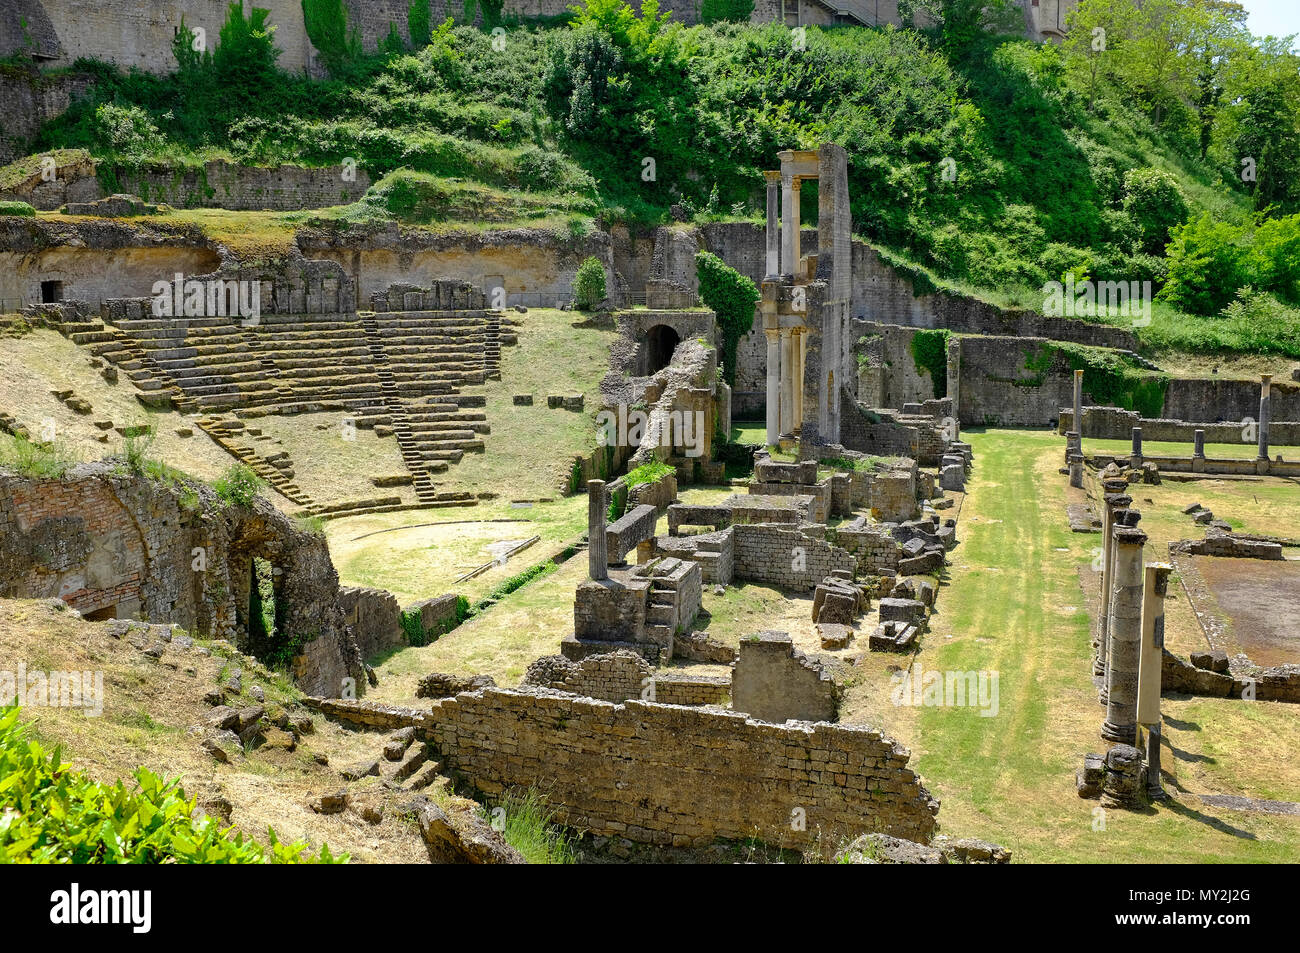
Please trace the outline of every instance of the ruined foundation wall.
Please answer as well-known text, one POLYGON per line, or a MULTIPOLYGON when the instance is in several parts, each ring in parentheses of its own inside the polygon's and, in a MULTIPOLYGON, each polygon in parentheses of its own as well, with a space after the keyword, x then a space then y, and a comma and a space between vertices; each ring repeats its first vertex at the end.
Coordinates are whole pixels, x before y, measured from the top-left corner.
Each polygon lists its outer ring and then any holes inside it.
POLYGON ((431 739, 447 766, 487 796, 516 787, 536 786, 546 791, 560 823, 601 834, 666 845, 705 845, 717 838, 753 838, 797 848, 836 843, 843 837, 875 831, 927 843, 934 832, 938 805, 908 765, 910 752, 868 727, 825 723, 778 725, 750 720, 741 714, 634 701, 619 705, 550 692, 488 689, 435 702, 427 712, 338 701, 318 703, 322 713, 376 727, 418 726, 431 739), (791 821, 797 809, 806 812, 806 830, 793 830, 791 821))

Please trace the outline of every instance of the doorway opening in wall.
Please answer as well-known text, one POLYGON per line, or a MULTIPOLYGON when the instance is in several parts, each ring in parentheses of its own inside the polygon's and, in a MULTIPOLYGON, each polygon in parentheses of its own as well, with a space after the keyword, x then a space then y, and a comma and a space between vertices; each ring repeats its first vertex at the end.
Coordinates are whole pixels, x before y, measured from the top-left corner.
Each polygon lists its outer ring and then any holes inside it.
POLYGON ((82 618, 86 621, 99 621, 112 620, 117 618, 117 605, 110 605, 88 612, 82 613, 82 618))
POLYGON ((41 304, 50 304, 59 302, 63 300, 63 281, 49 280, 40 282, 41 304))
POLYGON ((674 329, 666 325, 658 325, 651 328, 647 333, 646 346, 646 375, 652 375, 667 367, 677 346, 680 342, 679 336, 674 329))
POLYGON ((249 604, 249 630, 251 645, 258 646, 269 644, 276 632, 276 599, 274 583, 274 570, 270 561, 260 557, 254 557, 251 561, 250 570, 251 574, 249 604))

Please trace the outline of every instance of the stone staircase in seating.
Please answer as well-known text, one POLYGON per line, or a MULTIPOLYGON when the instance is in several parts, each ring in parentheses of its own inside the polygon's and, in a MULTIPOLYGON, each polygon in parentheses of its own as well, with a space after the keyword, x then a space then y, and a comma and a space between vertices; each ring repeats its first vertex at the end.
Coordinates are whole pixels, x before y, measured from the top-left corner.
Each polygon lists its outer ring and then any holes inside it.
POLYGON ((200 427, 292 501, 316 515, 348 515, 403 507, 400 497, 389 496, 327 505, 317 502, 295 482, 288 455, 250 434, 243 421, 268 414, 331 411, 355 418, 361 427, 381 422, 392 429, 421 507, 465 505, 471 495, 440 491, 433 478, 461 460, 465 453, 484 452, 484 436, 490 433, 483 396, 462 394, 461 389, 500 378, 500 348, 517 342, 512 320, 482 307, 481 294, 454 283, 433 291, 397 296, 398 310, 387 310, 388 298, 380 299, 378 312, 262 313, 255 324, 233 317, 154 317, 147 298, 107 301, 99 319, 84 315, 60 325, 63 334, 119 368, 139 389, 143 405, 197 414, 200 427))

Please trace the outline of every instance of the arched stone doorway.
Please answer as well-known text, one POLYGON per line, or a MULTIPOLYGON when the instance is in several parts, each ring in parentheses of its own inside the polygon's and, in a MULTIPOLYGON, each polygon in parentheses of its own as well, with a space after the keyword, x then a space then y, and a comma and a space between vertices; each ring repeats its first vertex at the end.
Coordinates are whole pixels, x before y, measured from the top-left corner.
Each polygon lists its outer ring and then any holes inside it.
POLYGON ((646 376, 653 375, 668 365, 676 348, 680 341, 677 331, 667 325, 660 324, 649 329, 646 338, 646 376))

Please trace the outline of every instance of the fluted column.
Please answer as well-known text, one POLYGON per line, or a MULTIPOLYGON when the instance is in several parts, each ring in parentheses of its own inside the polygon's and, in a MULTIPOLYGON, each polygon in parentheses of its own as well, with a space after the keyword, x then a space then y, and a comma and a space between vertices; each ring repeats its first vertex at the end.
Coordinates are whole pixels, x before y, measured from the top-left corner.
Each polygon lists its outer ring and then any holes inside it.
POLYGON ((781 364, 780 371, 780 412, 779 429, 782 434, 793 433, 793 409, 795 366, 793 340, 793 335, 790 328, 781 328, 780 333, 781 364))
POLYGON ((777 445, 780 436, 781 368, 781 342, 779 329, 769 327, 765 332, 767 344, 766 385, 766 445, 777 445))
POLYGON ((781 260, 782 274, 795 276, 799 268, 800 247, 799 235, 800 223, 800 197, 801 181, 797 176, 783 172, 781 176, 783 198, 782 217, 782 237, 781 260))
POLYGON ((1136 721, 1147 729, 1148 793, 1153 799, 1165 798, 1160 779, 1161 711, 1160 702, 1162 678, 1165 617, 1164 607, 1172 565, 1165 563, 1153 563, 1145 566, 1145 575, 1142 618, 1142 637, 1139 667, 1139 685, 1136 721))
POLYGON ((766 171, 765 174, 767 190, 766 201, 766 269, 765 274, 769 279, 780 275, 780 254, 781 236, 780 227, 781 175, 779 171, 766 171))

